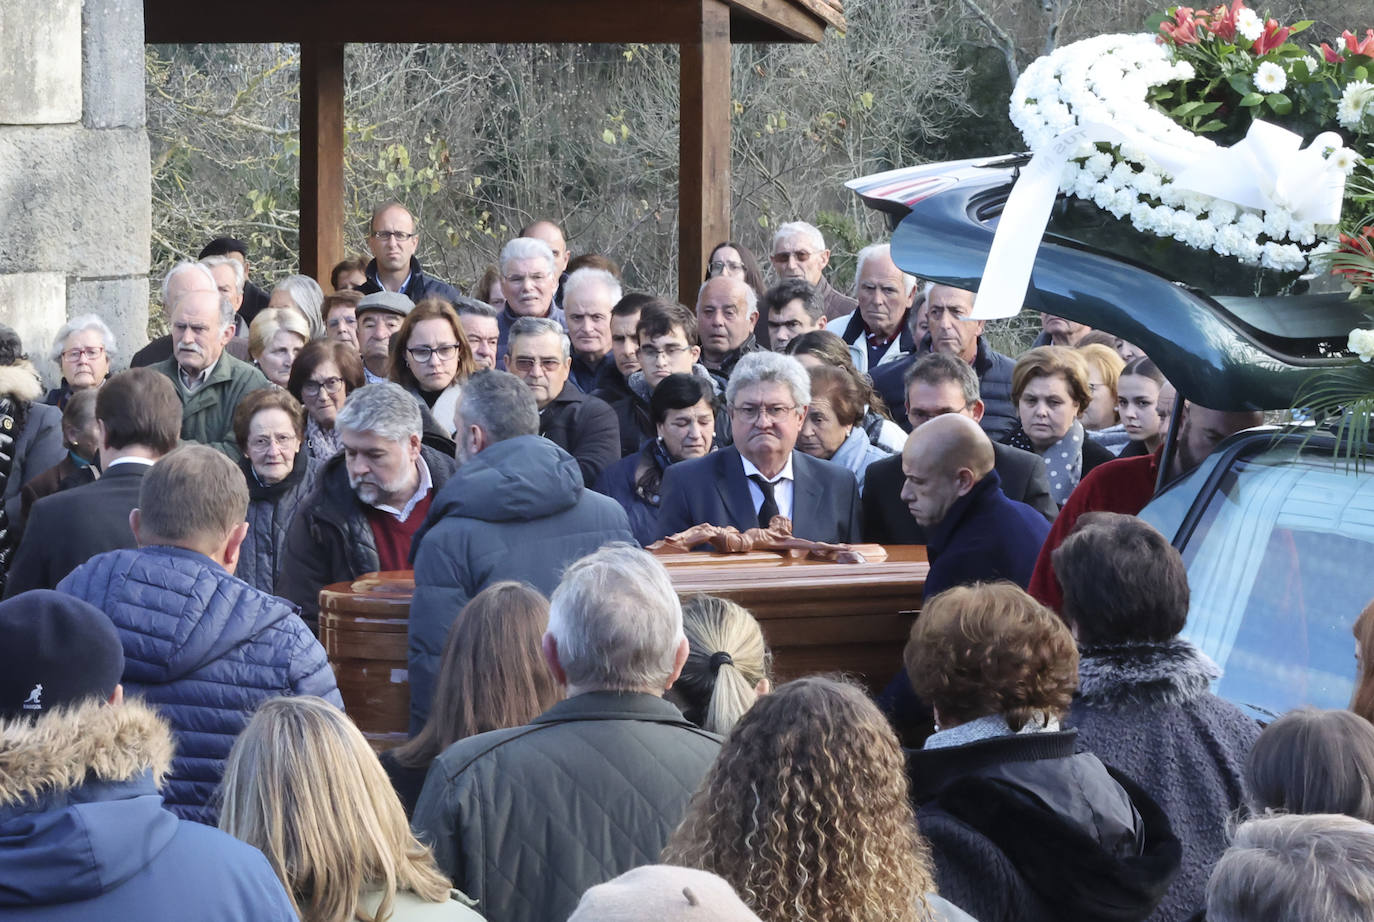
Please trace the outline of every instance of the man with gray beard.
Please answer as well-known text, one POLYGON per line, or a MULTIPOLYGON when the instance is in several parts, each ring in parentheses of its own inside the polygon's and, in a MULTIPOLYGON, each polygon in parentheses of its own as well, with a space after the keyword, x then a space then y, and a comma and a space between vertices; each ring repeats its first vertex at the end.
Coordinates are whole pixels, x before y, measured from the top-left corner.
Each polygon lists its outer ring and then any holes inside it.
POLYGON ((435 496, 457 468, 454 459, 421 444, 422 418, 417 400, 403 388, 389 381, 366 385, 350 394, 336 421, 344 450, 325 463, 311 495, 303 502, 288 531, 276 594, 300 605, 302 616, 312 627, 317 623, 319 590, 328 584, 355 579, 369 571, 409 569, 412 542, 435 496))

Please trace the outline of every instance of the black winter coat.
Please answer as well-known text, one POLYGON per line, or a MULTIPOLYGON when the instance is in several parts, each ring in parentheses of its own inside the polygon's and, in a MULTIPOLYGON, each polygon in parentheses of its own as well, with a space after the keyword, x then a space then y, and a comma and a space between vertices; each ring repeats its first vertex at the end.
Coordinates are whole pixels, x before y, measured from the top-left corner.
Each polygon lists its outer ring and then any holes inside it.
POLYGON ((1210 682, 1220 674, 1218 667, 1192 644, 1178 638, 1161 644, 1142 643, 1083 648, 1080 661, 1080 690, 1067 721, 1078 729, 1080 741, 1109 765, 1133 777, 1165 811, 1182 845, 1182 868, 1151 922, 1182 922, 1205 907, 1205 886, 1215 863, 1227 846, 1226 826, 1229 817, 1245 803, 1243 773, 1248 754, 1261 729, 1236 707, 1210 693, 1210 682))
POLYGON ((621 457, 620 433, 615 411, 604 401, 581 392, 569 380, 555 398, 539 411, 540 433, 576 458, 585 485, 589 487, 596 482, 601 472, 621 457))
POLYGON ((235 575, 259 590, 271 594, 275 591, 288 529, 300 505, 314 487, 316 477, 322 465, 310 457, 308 450, 303 444, 295 459, 293 469, 283 480, 275 484, 264 485, 259 482, 248 459, 241 459, 239 463, 247 481, 250 499, 246 518, 249 524, 249 530, 241 548, 239 561, 235 575))
MULTIPOLYGON (((351 580, 380 568, 375 539, 362 504, 350 486, 343 452, 326 461, 314 487, 288 527, 275 594, 300 606, 302 618, 314 629, 318 623, 318 597, 320 589, 332 583, 351 580)), ((429 467, 436 494, 456 469, 456 460, 422 445, 421 456, 429 467)))
POLYGON ((1180 862, 1180 845, 1163 810, 1129 779, 1108 769, 1091 753, 1075 753, 1074 730, 998 737, 949 748, 909 751, 908 762, 919 827, 932 849, 939 893, 982 922, 1133 922, 1147 919, 1165 894, 1180 862))

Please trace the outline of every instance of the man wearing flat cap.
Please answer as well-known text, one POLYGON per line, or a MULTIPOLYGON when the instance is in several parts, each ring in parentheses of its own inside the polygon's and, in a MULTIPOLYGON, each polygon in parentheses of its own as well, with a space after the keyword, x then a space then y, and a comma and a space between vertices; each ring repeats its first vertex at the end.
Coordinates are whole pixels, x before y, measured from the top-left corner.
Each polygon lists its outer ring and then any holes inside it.
POLYGON ((388 380, 387 376, 391 336, 399 329, 404 319, 414 307, 414 302, 403 293, 382 290, 365 295, 355 309, 357 328, 358 347, 363 361, 366 383, 370 384, 388 380))
POLYGON ((0 819, 0 917, 61 922, 100 919, 180 920, 189 917, 217 922, 249 918, 285 922, 298 918, 281 884, 262 853, 214 828, 178 819, 164 808, 156 784, 168 769, 173 747, 169 727, 149 705, 123 698, 124 653, 116 626, 97 608, 70 595, 36 589, 0 603, 0 819))

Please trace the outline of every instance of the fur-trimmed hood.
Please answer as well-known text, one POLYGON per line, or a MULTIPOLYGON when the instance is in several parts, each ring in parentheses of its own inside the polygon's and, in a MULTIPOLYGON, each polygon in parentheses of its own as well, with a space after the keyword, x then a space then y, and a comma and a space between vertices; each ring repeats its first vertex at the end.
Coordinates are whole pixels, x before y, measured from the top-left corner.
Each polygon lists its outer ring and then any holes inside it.
POLYGON ((132 781, 149 772, 157 780, 168 772, 173 754, 172 734, 166 722, 150 707, 134 699, 115 707, 95 700, 48 713, 34 721, 18 718, 0 723, 0 810, 25 802, 67 793, 91 781, 111 783, 132 781))
POLYGON ((0 365, 0 398, 6 397, 26 403, 32 403, 44 394, 38 373, 32 364, 25 360, 21 360, 12 365, 0 365))
POLYGON ((1085 704, 1098 706, 1181 705, 1209 692, 1211 682, 1220 677, 1221 671, 1217 664, 1190 643, 1178 637, 1162 643, 1136 643, 1083 647, 1080 657, 1078 695, 1085 704))

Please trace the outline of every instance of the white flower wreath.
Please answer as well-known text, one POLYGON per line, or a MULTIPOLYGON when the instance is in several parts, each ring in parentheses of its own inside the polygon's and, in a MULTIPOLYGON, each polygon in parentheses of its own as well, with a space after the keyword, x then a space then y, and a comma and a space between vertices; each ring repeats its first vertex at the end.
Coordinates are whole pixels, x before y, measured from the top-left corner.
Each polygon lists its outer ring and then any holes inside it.
MULTIPOLYGON (((1061 189, 1132 223, 1139 230, 1274 270, 1295 271, 1307 268, 1309 257, 1336 237, 1335 223, 1317 223, 1270 189, 1270 207, 1257 209, 1177 186, 1171 173, 1146 151, 1158 144, 1202 162, 1226 150, 1207 138, 1190 131, 1147 103, 1147 91, 1154 86, 1195 77, 1193 65, 1173 58, 1169 49, 1150 34, 1113 34, 1072 43, 1036 60, 1021 76, 1013 93, 1010 116, 1033 152, 1051 149, 1064 133, 1083 125, 1119 126, 1128 138, 1106 151, 1091 141, 1079 141, 1070 153, 1059 183, 1061 189)), ((1337 142, 1319 139, 1324 165, 1347 174, 1354 166, 1354 154, 1337 142)), ((1281 68, 1261 64, 1254 78, 1262 92, 1276 92, 1287 78, 1281 68)), ((1363 111, 1368 95, 1352 86, 1347 94, 1349 111, 1363 111)), ((1243 31, 1254 26, 1247 20, 1236 25, 1243 31)))

